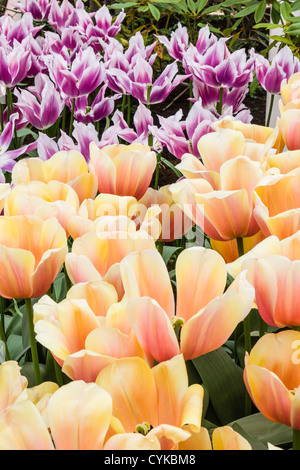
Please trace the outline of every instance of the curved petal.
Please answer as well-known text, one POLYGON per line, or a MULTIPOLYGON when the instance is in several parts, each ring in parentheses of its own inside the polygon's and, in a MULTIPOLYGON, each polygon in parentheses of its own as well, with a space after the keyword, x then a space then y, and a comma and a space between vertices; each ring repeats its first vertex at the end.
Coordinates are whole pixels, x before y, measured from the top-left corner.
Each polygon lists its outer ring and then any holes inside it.
POLYGON ((112 415, 112 400, 108 393, 93 383, 86 383, 82 381, 74 381, 62 387, 52 395, 49 402, 48 409, 51 433, 57 450, 102 450, 106 433, 109 427, 112 415))
POLYGON ((176 266, 177 295, 176 310, 176 315, 183 318, 186 321, 198 312, 214 298, 223 294, 226 284, 227 275, 225 262, 221 256, 215 251, 201 247, 194 247, 185 249, 181 252, 177 259, 176 266))
POLYGON ((38 410, 32 402, 28 400, 24 400, 10 406, 7 410, 2 413, 0 417, 0 450, 54 450, 50 434, 49 433, 41 415, 38 410))
POLYGON ((126 297, 150 297, 155 299, 170 319, 174 314, 175 302, 172 287, 170 280, 168 271, 162 257, 157 250, 142 250, 127 255, 120 263, 120 270, 126 297))
POLYGON ((101 371, 96 380, 96 384, 105 389, 111 395, 113 402, 113 415, 120 420, 124 428, 125 432, 133 432, 138 424, 147 422, 154 427, 158 424, 157 397, 157 393, 154 379, 150 368, 142 358, 124 358, 116 361, 101 371))
POLYGON ((252 448, 248 441, 245 438, 235 431, 229 426, 225 426, 221 427, 215 428, 212 434, 212 438, 213 450, 252 450, 252 448))
POLYGON ((156 301, 148 297, 134 297, 127 300, 127 315, 133 330, 146 355, 151 357, 158 362, 165 361, 180 353, 177 339, 169 318, 165 312, 156 301))

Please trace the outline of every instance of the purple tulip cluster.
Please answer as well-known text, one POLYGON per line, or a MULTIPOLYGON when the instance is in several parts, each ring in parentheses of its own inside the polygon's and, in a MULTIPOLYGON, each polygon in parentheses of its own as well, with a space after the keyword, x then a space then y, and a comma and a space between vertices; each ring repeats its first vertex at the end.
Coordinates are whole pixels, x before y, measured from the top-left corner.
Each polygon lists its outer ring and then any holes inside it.
POLYGON ((0 17, 0 86, 2 91, 1 106, 0 169, 11 172, 16 157, 33 150, 46 160, 59 150, 78 148, 89 161, 89 142, 95 142, 100 146, 117 143, 121 141, 149 143, 156 151, 161 152, 165 149, 180 160, 184 153, 190 152, 198 156, 197 143, 201 136, 212 131, 212 123, 227 115, 249 123, 252 118, 249 110, 243 103, 255 72, 262 86, 272 93, 276 93, 282 80, 300 69, 299 62, 287 48, 281 51, 271 63, 251 50, 249 54, 243 49, 231 52, 227 45, 227 39, 218 39, 207 26, 200 29, 196 44, 191 43, 186 28, 179 23, 169 38, 157 35, 150 44, 146 44, 141 33, 137 31, 126 44, 117 38, 126 15, 123 10, 114 19, 105 5, 96 12, 88 12, 81 0, 77 0, 75 6, 67 0, 18 0, 15 5, 21 15, 20 19, 15 20, 7 14, 0 17), (165 102, 175 90, 179 92, 183 87, 190 91, 189 99, 190 109, 186 116, 180 108, 173 116, 164 117, 163 112, 155 113, 155 106, 165 102), (162 70, 157 65, 156 47, 159 43, 165 48, 171 59, 162 70), (33 129, 27 134, 27 140, 14 139, 22 128, 33 129), (34 143, 28 143, 29 135, 37 135, 34 143))

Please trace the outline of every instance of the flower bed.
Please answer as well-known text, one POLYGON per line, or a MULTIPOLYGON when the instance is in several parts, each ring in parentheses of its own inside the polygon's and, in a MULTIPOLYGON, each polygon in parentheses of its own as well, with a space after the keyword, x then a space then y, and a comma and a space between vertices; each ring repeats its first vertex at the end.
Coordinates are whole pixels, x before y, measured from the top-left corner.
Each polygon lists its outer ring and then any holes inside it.
MULTIPOLYGON (((300 249, 300 146, 299 133, 300 63, 289 45, 284 45, 271 62, 255 48, 230 47, 228 41, 207 25, 199 27, 193 40, 185 26, 178 22, 170 35, 150 33, 146 39, 138 29, 125 41, 121 31, 127 17, 124 10, 113 16, 105 4, 92 12, 81 2, 23 0, 17 4, 18 18, 5 13, 0 18, 1 133, 0 138, 0 450, 131 450, 166 451, 299 449, 299 380, 300 311, 298 305, 300 249), (280 96, 276 126, 251 115, 256 92, 280 96)), ((151 14, 160 19, 152 4, 151 14)))

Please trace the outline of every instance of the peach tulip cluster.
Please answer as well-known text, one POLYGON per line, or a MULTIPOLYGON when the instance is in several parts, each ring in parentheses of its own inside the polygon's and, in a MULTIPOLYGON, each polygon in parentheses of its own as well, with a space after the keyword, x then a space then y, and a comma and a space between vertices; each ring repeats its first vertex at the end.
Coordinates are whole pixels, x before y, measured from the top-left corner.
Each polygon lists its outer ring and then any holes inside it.
POLYGON ((139 143, 99 146, 92 141, 89 161, 77 150, 60 150, 47 160, 37 157, 21 158, 13 167, 11 183, 0 184, 0 295, 6 301, 25 301, 36 385, 30 386, 17 361, 7 359, 0 362, 0 450, 252 450, 251 444, 228 423, 214 427, 210 434, 204 424, 205 388, 201 383, 190 383, 187 364, 222 348, 242 324, 245 328, 244 385, 254 407, 270 421, 284 424, 293 429, 296 443, 299 438, 300 381, 298 377, 300 336, 300 302, 297 296, 300 286, 300 147, 285 123, 291 110, 292 126, 296 126, 300 83, 297 74, 282 84, 281 116, 274 128, 248 124, 228 118, 215 122, 211 132, 202 136, 198 142, 199 156, 184 154, 177 168, 183 176, 175 183, 155 189, 150 185, 157 165, 157 156, 149 146, 139 143), (44 349, 65 381, 43 380, 39 369, 38 347, 44 349), (246 329, 252 310, 257 311, 266 330, 246 349, 246 329), (205 246, 175 244, 196 227, 204 233, 205 246), (66 293, 60 300, 53 296, 53 286, 59 275, 65 277, 66 293), (178 251, 171 261, 172 275, 164 256, 170 245, 178 251))
POLYGON ((95 382, 76 380, 60 387, 55 383, 50 381, 30 388, 16 361, 3 362, 0 366, 0 450, 167 450, 175 447, 181 450, 193 450, 197 442, 197 450, 250 450, 251 446, 243 437, 229 426, 218 427, 214 429, 211 442, 207 429, 200 426, 203 403, 203 388, 197 384, 189 386, 183 358, 179 354, 176 358, 151 368, 140 358, 126 358, 106 368, 98 376, 95 382), (138 376, 139 388, 135 385, 138 376))

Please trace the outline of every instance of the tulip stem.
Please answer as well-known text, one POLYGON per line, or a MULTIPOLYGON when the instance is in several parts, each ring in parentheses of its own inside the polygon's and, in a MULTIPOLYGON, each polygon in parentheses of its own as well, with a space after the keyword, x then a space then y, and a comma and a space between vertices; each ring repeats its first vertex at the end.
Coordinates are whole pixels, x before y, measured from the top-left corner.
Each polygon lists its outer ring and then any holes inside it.
POLYGON ((0 331, 0 338, 3 342, 5 346, 5 353, 6 361, 8 361, 10 360, 10 356, 7 344, 5 333, 4 313, 4 309, 5 309, 4 303, 5 301, 3 297, 0 298, 1 306, 1 312, 0 331))
POLYGON ((158 155, 157 158, 156 170, 155 179, 155 190, 158 190, 158 185, 160 164, 160 155, 158 155))
POLYGON ((293 450, 300 450, 300 430, 293 429, 293 450))
POLYGON ((219 115, 223 114, 222 113, 223 101, 223 89, 221 86, 220 91, 220 97, 218 103, 217 101, 216 109, 219 115))
POLYGON ((132 96, 128 95, 127 100, 127 122, 128 126, 130 126, 131 112, 131 97, 132 96))
POLYGON ((1 110, 1 132, 3 131, 4 127, 4 112, 3 105, 1 102, 0 106, 1 110))
POLYGON ((268 128, 270 123, 272 112, 274 101, 274 96, 276 95, 272 94, 271 95, 269 109, 267 121, 266 125, 268 128))
POLYGON ((73 122, 74 118, 75 102, 75 98, 73 98, 72 105, 71 115, 69 129, 69 134, 70 138, 72 136, 73 122))
POLYGON ((32 305, 31 298, 26 298, 25 301, 27 318, 28 326, 30 341, 32 358, 34 373, 37 385, 41 384, 41 377, 40 372, 38 355, 37 346, 34 329, 33 316, 33 309, 32 305))
POLYGON ((243 238, 241 237, 237 237, 236 239, 237 243, 238 253, 239 257, 243 256, 244 255, 244 251, 243 238))

